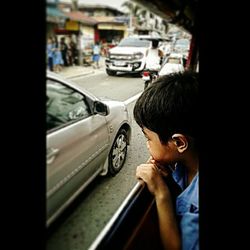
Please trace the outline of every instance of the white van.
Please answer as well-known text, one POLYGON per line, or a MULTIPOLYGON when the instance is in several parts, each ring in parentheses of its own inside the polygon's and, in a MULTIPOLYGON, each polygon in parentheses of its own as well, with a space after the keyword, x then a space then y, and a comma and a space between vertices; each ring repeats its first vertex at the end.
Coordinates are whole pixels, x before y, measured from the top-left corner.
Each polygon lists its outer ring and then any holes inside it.
POLYGON ((124 72, 137 73, 142 72, 145 66, 146 51, 151 45, 151 41, 145 40, 146 38, 138 36, 129 37, 122 39, 120 43, 115 47, 110 49, 108 53, 107 52, 107 57, 105 61, 106 69, 107 74, 114 76, 118 72, 124 72))
POLYGON ((182 54, 175 53, 171 53, 166 59, 165 62, 163 62, 162 66, 159 72, 159 76, 165 75, 176 72, 180 72, 184 71, 184 59, 182 54))

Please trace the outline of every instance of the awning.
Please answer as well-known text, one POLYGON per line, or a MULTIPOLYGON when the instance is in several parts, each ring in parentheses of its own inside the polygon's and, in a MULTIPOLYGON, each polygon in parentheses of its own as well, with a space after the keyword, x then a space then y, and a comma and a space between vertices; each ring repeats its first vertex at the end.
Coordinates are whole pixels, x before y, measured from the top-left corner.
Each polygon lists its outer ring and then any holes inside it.
POLYGON ((47 16, 60 17, 66 19, 68 18, 65 14, 58 9, 54 7, 48 7, 47 5, 46 10, 47 16))
POLYGON ((47 13, 46 18, 47 22, 58 23, 58 24, 62 23, 68 18, 65 14, 55 7, 47 6, 46 9, 46 15, 47 13))
POLYGON ((127 26, 123 25, 119 25, 107 23, 108 24, 102 23, 100 24, 98 24, 98 30, 123 30, 123 31, 127 30, 127 26))
POLYGON ((97 23, 96 20, 90 17, 84 15, 82 12, 78 11, 72 11, 74 12, 65 13, 70 20, 75 21, 82 22, 80 23, 86 24, 92 26, 93 26, 97 23))

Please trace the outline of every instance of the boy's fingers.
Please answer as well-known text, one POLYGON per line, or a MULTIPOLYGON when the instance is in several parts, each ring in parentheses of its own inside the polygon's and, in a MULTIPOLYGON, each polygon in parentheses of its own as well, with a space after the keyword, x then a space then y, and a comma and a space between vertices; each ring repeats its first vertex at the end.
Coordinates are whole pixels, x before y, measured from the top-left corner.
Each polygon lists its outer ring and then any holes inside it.
POLYGON ((152 156, 150 156, 146 163, 151 163, 152 158, 153 160, 152 156))

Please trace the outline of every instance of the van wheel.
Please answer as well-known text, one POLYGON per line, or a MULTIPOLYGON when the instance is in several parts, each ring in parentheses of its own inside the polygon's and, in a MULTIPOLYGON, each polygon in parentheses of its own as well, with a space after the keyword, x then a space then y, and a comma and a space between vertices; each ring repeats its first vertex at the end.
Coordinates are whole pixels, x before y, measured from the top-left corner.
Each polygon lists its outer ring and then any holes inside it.
POLYGON ((117 72, 115 71, 113 71, 106 69, 106 73, 110 76, 115 76, 117 72))
POLYGON ((116 136, 115 140, 112 146, 111 150, 109 154, 109 173, 113 176, 117 174, 120 171, 124 164, 126 159, 128 142, 128 135, 126 131, 127 130, 121 129, 116 136))

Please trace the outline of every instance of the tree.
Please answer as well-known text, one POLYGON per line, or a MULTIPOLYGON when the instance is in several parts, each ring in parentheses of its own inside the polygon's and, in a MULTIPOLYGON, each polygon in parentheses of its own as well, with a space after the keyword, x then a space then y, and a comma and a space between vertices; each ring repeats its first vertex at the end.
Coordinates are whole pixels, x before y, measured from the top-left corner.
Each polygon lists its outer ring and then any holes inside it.
POLYGON ((132 21, 135 16, 136 18, 136 23, 140 25, 141 25, 140 19, 141 13, 145 18, 146 12, 146 10, 145 10, 135 3, 134 3, 130 1, 126 1, 122 4, 122 8, 123 7, 127 8, 128 12, 127 14, 131 15, 130 16, 130 31, 134 28, 132 23, 133 23, 132 21))
POLYGON ((129 14, 132 14, 133 16, 137 16, 138 12, 141 8, 136 4, 129 1, 125 1, 122 5, 122 7, 126 7, 129 11, 129 14))

